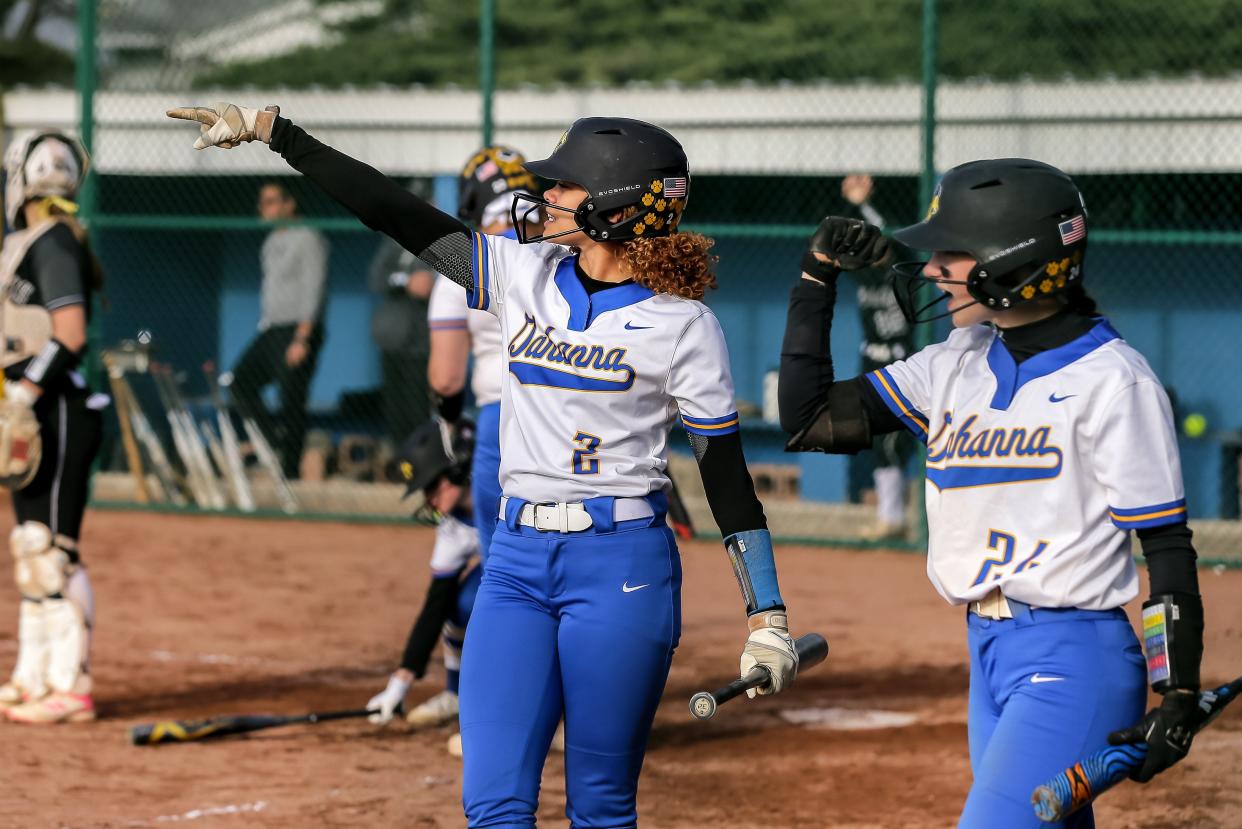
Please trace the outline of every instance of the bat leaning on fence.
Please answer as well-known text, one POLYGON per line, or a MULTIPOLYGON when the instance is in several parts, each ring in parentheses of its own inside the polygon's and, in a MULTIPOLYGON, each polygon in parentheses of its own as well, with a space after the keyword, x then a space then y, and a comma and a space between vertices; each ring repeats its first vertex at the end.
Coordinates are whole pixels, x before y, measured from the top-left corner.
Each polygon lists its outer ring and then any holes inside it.
POLYGON ((344 710, 291 716, 271 715, 249 715, 223 716, 200 720, 171 720, 133 726, 129 732, 132 745, 154 745, 162 743, 199 741, 296 724, 312 724, 334 720, 362 718, 375 712, 365 709, 344 710))
POLYGON ((220 433, 221 447, 224 463, 220 465, 222 470, 226 470, 231 489, 238 507, 245 512, 255 511, 255 504, 241 454, 239 440, 230 415, 220 392, 218 378, 214 362, 209 361, 203 365, 203 371, 207 381, 211 400, 216 412, 217 425, 220 433))
POLYGON ((185 407, 181 400, 176 381, 169 367, 152 363, 150 372, 154 378, 172 430, 176 448, 187 470, 187 477, 197 503, 205 508, 221 510, 226 507, 225 499, 192 414, 185 407))
MULTIPOLYGON (((1094 800, 1101 794, 1123 780, 1143 764, 1147 749, 1145 744, 1111 746, 1098 752, 1062 772, 1032 793, 1032 805, 1039 819, 1046 822, 1058 822, 1094 800)), ((1201 693, 1199 697, 1199 709, 1200 719, 1196 726, 1196 733, 1211 723, 1242 691, 1242 676, 1232 682, 1201 693)))
POLYGON ((135 485, 135 497, 138 503, 150 503, 151 497, 148 487, 141 451, 134 433, 130 409, 133 402, 130 396, 125 393, 129 389, 122 389, 121 385, 124 381, 124 373, 110 352, 104 351, 100 357, 106 370, 118 419, 127 463, 135 485))

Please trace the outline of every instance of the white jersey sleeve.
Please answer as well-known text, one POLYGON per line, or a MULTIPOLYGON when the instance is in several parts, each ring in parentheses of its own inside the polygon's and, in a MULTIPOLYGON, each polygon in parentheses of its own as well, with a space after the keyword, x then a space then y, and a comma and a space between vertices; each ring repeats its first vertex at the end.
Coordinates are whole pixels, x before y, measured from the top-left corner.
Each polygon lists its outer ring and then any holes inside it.
POLYGON ((535 243, 524 245, 514 239, 503 236, 488 236, 472 231, 472 269, 475 286, 466 292, 467 307, 500 315, 506 293, 514 276, 544 272, 556 261, 570 254, 570 248, 546 243, 535 243))
POLYGON ((1108 493, 1109 517, 1120 530, 1132 530, 1186 522, 1187 510, 1171 406, 1164 390, 1155 379, 1140 377, 1117 392, 1101 411, 1098 423, 1092 431, 1097 437, 1093 457, 1096 476, 1108 493))
POLYGON ((956 363, 958 355, 989 334, 981 325, 968 328, 955 329, 944 342, 927 346, 904 360, 897 361, 870 373, 866 377, 887 407, 915 437, 925 444, 928 440, 933 404, 934 377, 948 368, 944 363, 956 363))
POLYGON ((468 309, 466 293, 459 285, 441 275, 437 275, 428 302, 428 322, 430 330, 465 330, 467 326, 467 313, 468 309))
POLYGON ((437 526, 434 546, 430 564, 432 572, 439 577, 459 572, 479 550, 478 534, 474 527, 450 515, 445 515, 437 526))
POLYGON ((675 344, 667 384, 667 391, 676 401, 684 428, 689 434, 709 436, 728 434, 739 430, 739 420, 734 397, 734 388, 724 336, 720 325, 712 311, 705 309, 688 324, 675 344))

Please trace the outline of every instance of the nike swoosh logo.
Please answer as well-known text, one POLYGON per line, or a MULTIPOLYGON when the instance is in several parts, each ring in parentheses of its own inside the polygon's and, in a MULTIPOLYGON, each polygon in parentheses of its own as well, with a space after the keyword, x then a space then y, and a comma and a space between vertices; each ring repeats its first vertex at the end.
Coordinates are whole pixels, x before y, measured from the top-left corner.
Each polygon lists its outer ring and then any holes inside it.
POLYGON ((1059 397, 1054 393, 1051 393, 1048 399, 1050 403, 1058 403, 1070 398, 1078 396, 1073 394, 1059 397))
POLYGON ((623 583, 622 589, 624 593, 630 593, 650 586, 650 584, 645 584, 634 586, 632 587, 628 585, 628 581, 623 583))
POLYGON ((1032 675, 1030 682, 1035 683, 1044 683, 1049 682, 1064 681, 1065 678, 1053 676, 1042 676, 1038 673, 1032 675))
POLYGON ((653 328, 655 326, 638 326, 634 325, 630 322, 628 322, 623 326, 627 330, 645 330, 653 328))

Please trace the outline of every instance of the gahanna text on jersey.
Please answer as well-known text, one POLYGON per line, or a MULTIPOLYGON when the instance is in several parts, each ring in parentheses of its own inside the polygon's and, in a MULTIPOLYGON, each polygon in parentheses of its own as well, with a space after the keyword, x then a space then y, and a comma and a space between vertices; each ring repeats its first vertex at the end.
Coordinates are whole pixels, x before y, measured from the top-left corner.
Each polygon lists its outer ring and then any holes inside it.
POLYGON ((944 412, 942 428, 927 443, 927 477, 939 490, 1046 480, 1058 477, 1061 471, 1063 455, 1061 447, 1051 443, 1052 427, 1044 424, 1029 430, 1020 426, 1008 427, 996 426, 973 431, 979 416, 971 413, 954 429, 953 412, 944 412))
POLYGON ((579 344, 556 339, 554 326, 540 327, 532 315, 526 314, 524 323, 508 344, 509 372, 524 386, 547 386, 574 391, 623 393, 633 386, 636 375, 634 368, 623 362, 627 348, 579 344))

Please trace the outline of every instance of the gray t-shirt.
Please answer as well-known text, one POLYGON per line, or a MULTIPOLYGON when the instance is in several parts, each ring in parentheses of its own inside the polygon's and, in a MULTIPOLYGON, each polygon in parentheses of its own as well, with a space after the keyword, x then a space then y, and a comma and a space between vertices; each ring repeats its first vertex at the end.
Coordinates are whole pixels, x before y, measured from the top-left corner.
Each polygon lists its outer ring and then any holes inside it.
POLYGON ((322 313, 328 261, 328 243, 322 234, 310 227, 290 226, 273 230, 264 241, 261 251, 261 261, 263 276, 261 292, 262 316, 259 329, 320 319, 322 313))

